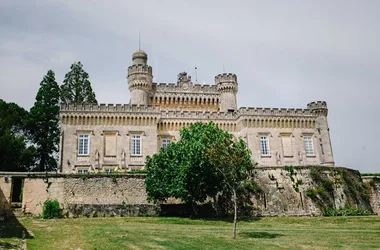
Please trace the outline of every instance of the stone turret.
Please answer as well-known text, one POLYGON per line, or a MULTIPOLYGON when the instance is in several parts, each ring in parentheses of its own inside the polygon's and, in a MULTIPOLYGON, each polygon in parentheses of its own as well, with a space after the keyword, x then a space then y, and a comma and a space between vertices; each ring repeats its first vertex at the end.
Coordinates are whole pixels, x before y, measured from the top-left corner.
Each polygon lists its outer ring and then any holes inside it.
POLYGON ((148 105, 149 94, 152 89, 152 67, 147 64, 148 57, 146 53, 142 50, 137 50, 132 56, 132 60, 133 64, 128 67, 128 77, 127 75, 129 89, 131 93, 130 103, 134 105, 148 105))
POLYGON ((217 89, 220 94, 220 103, 219 110, 223 112, 232 111, 236 111, 237 109, 237 103, 236 96, 238 89, 237 77, 235 74, 229 73, 225 73, 215 76, 215 84, 217 85, 217 89))
POLYGON ((317 114, 320 116, 327 116, 328 112, 327 105, 325 101, 318 101, 316 102, 312 102, 307 105, 307 107, 312 113, 317 114))
POLYGON ((334 165, 334 161, 332 147, 330 137, 329 128, 327 120, 328 110, 327 105, 325 101, 318 101, 316 102, 312 102, 307 105, 307 107, 310 111, 318 116, 316 120, 316 128, 318 132, 318 140, 319 148, 322 158, 321 164, 328 165, 334 165))

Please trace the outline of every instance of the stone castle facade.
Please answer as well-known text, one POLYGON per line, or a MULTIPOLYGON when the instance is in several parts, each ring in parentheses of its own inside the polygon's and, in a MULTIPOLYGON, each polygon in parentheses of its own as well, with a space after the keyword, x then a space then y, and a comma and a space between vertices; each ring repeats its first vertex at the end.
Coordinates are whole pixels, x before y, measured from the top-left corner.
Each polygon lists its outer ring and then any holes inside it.
POLYGON ((237 101, 238 83, 236 74, 220 74, 215 77, 215 85, 203 85, 192 82, 191 77, 185 72, 178 74, 177 83, 153 83, 152 67, 147 64, 148 56, 143 50, 137 50, 132 57, 133 64, 128 67, 128 84, 131 95, 130 104, 75 105, 62 105, 60 111, 61 134, 60 143, 60 172, 67 173, 80 173, 104 171, 125 171, 143 169, 146 156, 158 153, 161 147, 165 147, 170 143, 179 139, 179 130, 193 123, 212 121, 221 128, 228 131, 236 137, 243 137, 252 153, 252 159, 260 166, 309 165, 322 165, 333 166, 334 162, 327 118, 328 111, 326 102, 310 102, 305 109, 267 108, 237 108, 237 101))

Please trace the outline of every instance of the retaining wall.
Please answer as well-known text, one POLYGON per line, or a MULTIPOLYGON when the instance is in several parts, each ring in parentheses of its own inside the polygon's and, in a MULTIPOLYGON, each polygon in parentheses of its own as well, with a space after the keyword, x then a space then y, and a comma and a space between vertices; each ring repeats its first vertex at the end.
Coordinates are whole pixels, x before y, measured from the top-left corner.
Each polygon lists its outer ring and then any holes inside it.
MULTIPOLYGON (((327 208, 339 209, 347 206, 367 210, 376 214, 380 214, 380 183, 368 177, 363 178, 363 182, 358 171, 346 169, 344 173, 337 168, 323 167, 318 168, 318 177, 331 181, 333 190, 326 195, 323 200, 318 194, 313 199, 306 195, 308 189, 316 189, 322 185, 320 181, 316 179, 310 167, 269 167, 255 169, 255 181, 264 190, 252 198, 251 214, 261 216, 318 216, 323 214, 323 210, 327 208), (354 191, 351 186, 361 190, 355 197, 350 196, 354 191), (370 187, 370 193, 365 193, 366 187, 370 187), (346 178, 348 174, 349 178, 349 185, 346 178)), ((33 174, 24 174, 23 196, 22 207, 24 213, 35 215, 41 215, 44 201, 48 199, 57 199, 66 213, 71 216, 103 216, 126 215, 153 215, 157 213, 155 206, 147 201, 147 196, 144 182, 145 174, 101 174, 93 175, 33 174)), ((0 213, 10 209, 11 189, 11 176, 0 172, 0 213)))

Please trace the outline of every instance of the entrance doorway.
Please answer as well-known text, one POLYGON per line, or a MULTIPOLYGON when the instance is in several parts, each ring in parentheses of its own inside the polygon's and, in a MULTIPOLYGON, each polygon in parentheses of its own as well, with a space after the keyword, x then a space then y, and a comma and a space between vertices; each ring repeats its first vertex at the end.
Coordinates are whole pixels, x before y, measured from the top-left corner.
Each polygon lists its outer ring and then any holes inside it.
POLYGON ((22 201, 22 192, 23 178, 13 177, 12 178, 12 195, 11 202, 14 203, 21 203, 22 201))

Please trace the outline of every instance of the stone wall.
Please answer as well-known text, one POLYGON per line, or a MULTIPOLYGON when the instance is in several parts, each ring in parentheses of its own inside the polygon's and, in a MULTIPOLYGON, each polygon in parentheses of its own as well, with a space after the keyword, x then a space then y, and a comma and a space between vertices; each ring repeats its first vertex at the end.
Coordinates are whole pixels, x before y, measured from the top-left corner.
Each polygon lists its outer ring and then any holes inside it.
POLYGON ((104 206, 113 207, 118 210, 120 205, 125 205, 121 208, 126 208, 130 206, 129 212, 124 212, 127 214, 139 213, 138 208, 132 208, 130 207, 141 206, 147 211, 151 213, 149 209, 143 206, 150 205, 146 200, 145 184, 144 183, 145 175, 134 175, 65 175, 62 177, 47 177, 27 178, 24 180, 23 205, 23 212, 37 215, 42 213, 43 203, 48 199, 57 199, 63 209, 75 215, 77 212, 86 213, 92 209, 100 209, 107 210, 106 215, 115 211, 105 209, 104 206))
POLYGON ((373 190, 374 194, 367 200, 361 197, 365 195, 365 186, 361 180, 359 172, 355 170, 316 166, 317 167, 277 167, 259 168, 255 170, 255 180, 264 191, 253 199, 254 205, 253 213, 258 215, 267 216, 317 216, 322 215, 324 209, 338 209, 346 207, 358 208, 379 214, 379 207, 374 208, 370 205, 376 205, 380 200, 380 194, 379 190, 373 190), (328 184, 332 186, 332 192, 326 191, 326 195, 324 198, 317 194, 313 199, 307 196, 307 190, 315 190, 328 184), (320 179, 315 178, 312 171, 317 170, 316 174, 320 179), (354 198, 350 195, 350 191, 356 194, 354 198))
POLYGON ((9 214, 7 213, 9 212, 11 207, 12 183, 12 178, 9 176, 0 176, 0 217, 5 214, 9 214))
POLYGON ((363 182, 368 183, 370 186, 372 190, 371 194, 370 203, 374 213, 380 215, 380 177, 370 176, 367 176, 363 177, 363 182))
MULTIPOLYGON (((362 182, 358 171, 346 169, 326 167, 303 167, 278 167, 256 168, 255 173, 255 180, 263 191, 251 199, 253 203, 251 211, 253 215, 264 216, 319 216, 323 214, 323 210, 328 208, 337 209, 347 207, 357 208, 380 214, 380 180, 373 177, 364 177, 362 182), (325 197, 317 194, 312 198, 306 194, 308 190, 316 190, 322 186, 327 189, 325 197), (331 192, 327 191, 331 186, 331 192)), ((24 212, 33 215, 38 215, 42 213, 43 203, 48 199, 57 199, 66 213, 72 216, 108 216, 121 215, 156 214, 155 206, 146 200, 147 196, 144 183, 145 175, 141 174, 95 174, 77 175, 67 174, 31 175, 25 174, 24 178, 23 199, 22 207, 24 212)), ((0 179, 0 213, 10 208, 11 190, 11 176, 7 176, 8 183, 3 175, 0 179)), ((177 201, 173 208, 167 207, 167 211, 173 210, 175 206, 179 206, 177 201)))

